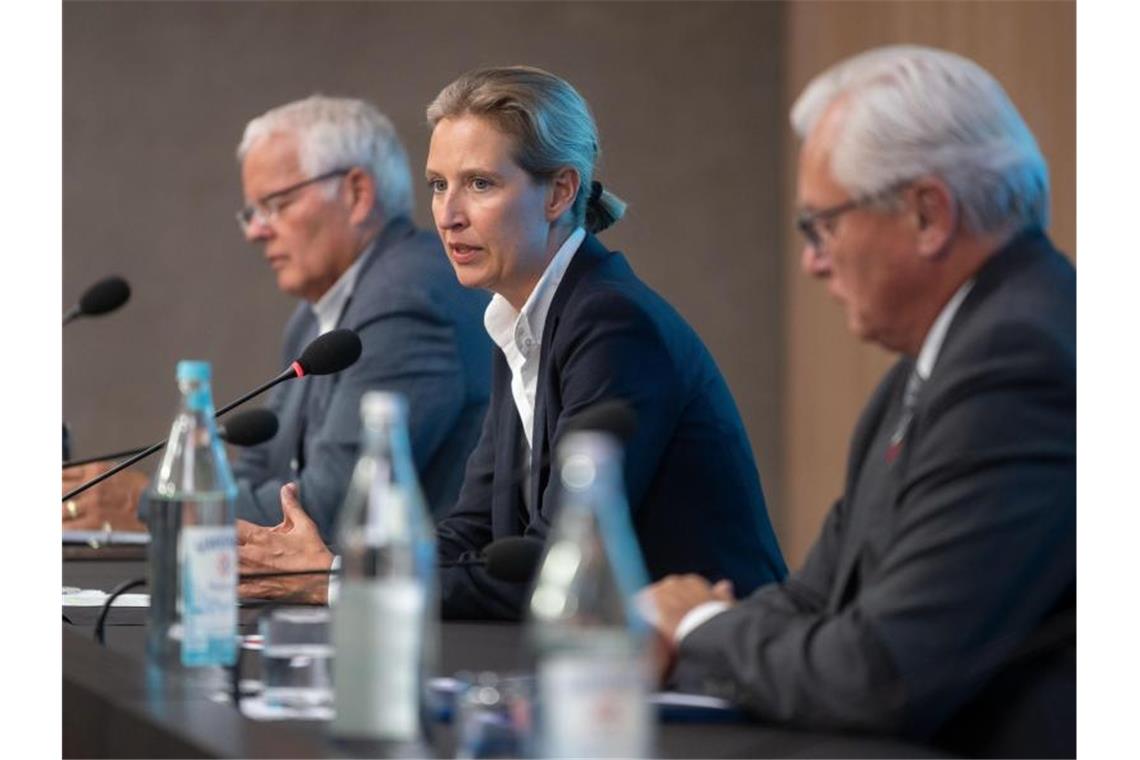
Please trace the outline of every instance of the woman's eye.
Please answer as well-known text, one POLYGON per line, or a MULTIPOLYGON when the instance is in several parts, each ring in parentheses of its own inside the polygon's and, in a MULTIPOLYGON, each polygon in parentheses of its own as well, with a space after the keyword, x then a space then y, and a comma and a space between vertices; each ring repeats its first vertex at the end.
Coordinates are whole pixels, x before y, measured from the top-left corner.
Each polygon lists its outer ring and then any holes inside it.
POLYGON ((441 179, 433 179, 428 182, 430 188, 433 193, 439 193, 443 192, 446 188, 446 183, 441 179))
POLYGON ((490 181, 484 178, 476 177, 471 180, 471 187, 477 191, 481 191, 489 189, 492 185, 490 181))

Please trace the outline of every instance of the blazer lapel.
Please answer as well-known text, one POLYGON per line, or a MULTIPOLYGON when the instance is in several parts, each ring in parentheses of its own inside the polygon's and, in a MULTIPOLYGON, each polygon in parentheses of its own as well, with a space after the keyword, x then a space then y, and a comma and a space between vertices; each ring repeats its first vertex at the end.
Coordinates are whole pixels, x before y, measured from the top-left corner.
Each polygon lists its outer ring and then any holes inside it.
POLYGON ((562 402, 557 393, 557 380, 553 376, 552 345, 563 311, 584 275, 612 254, 591 234, 587 234, 572 259, 553 298, 544 323, 540 352, 539 372, 537 377, 533 430, 533 452, 529 465, 531 474, 529 508, 531 521, 535 519, 541 496, 547 489, 553 464, 553 443, 548 436, 562 411, 562 402))
POLYGON ((487 414, 496 416, 495 453, 492 498, 492 532, 495 538, 518 534, 516 527, 521 511, 520 499, 522 474, 525 470, 525 463, 516 462, 520 443, 521 427, 510 389, 510 371, 505 359, 496 348, 493 362, 492 397, 496 402, 496 406, 488 409, 487 414))

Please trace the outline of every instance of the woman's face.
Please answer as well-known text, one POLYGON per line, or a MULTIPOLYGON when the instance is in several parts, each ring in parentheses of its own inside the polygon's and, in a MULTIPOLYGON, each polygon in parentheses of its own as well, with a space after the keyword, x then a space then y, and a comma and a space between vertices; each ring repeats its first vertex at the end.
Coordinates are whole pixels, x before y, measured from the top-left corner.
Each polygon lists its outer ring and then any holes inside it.
POLYGON ((440 120, 433 130, 425 174, 432 192, 432 211, 436 227, 459 280, 465 287, 490 289, 504 296, 517 309, 521 309, 560 242, 552 239, 552 226, 568 205, 560 200, 559 182, 537 182, 512 159, 513 139, 479 116, 466 115, 440 120))

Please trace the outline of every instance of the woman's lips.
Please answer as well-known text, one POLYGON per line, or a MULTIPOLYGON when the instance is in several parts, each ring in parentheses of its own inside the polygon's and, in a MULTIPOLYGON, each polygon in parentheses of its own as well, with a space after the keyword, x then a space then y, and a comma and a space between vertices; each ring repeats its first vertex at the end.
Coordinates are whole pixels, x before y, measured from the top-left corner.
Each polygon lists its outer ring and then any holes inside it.
POLYGON ((481 247, 462 244, 454 244, 449 244, 450 253, 453 260, 458 264, 468 264, 475 260, 483 250, 481 247))

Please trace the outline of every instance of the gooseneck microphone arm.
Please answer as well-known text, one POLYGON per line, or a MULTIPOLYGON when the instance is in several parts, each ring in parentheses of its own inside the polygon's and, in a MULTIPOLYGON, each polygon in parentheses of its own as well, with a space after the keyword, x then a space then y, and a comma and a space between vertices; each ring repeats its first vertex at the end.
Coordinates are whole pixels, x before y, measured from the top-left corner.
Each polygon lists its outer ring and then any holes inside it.
MULTIPOLYGON (((287 380, 312 375, 332 374, 350 366, 360 357, 362 346, 359 337, 351 330, 342 328, 324 334, 313 340, 304 350, 299 358, 275 378, 222 407, 214 415, 219 417, 239 405, 287 380)), ((61 501, 67 501, 164 447, 167 441, 161 440, 64 494, 61 501)))
MULTIPOLYGON (((218 425, 218 436, 230 445, 244 447, 254 446, 272 439, 278 431, 279 423, 274 411, 267 409, 255 409, 250 411, 237 413, 228 420, 218 425)), ((62 469, 67 469, 95 462, 117 460, 137 454, 144 450, 145 447, 63 461, 62 469)))
MULTIPOLYGON (((118 463, 108 470, 65 493, 62 498, 63 503, 71 499, 119 472, 158 451, 164 448, 167 441, 163 439, 118 463)), ((268 390, 281 382, 300 376, 294 367, 298 364, 294 362, 295 364, 272 380, 260 386, 253 391, 242 396, 217 411, 214 417, 219 417, 235 407, 268 390)))

